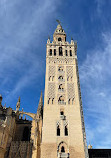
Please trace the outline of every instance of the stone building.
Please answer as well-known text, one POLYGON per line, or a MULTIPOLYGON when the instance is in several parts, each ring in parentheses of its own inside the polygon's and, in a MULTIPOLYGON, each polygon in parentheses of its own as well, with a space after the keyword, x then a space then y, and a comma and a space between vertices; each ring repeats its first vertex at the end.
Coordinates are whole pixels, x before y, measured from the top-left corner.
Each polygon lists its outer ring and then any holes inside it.
POLYGON ((12 108, 7 108, 2 106, 2 97, 0 94, 0 158, 33 158, 40 158, 40 151, 41 139, 43 112, 43 107, 42 92, 41 94, 37 112, 36 114, 32 113, 23 112, 23 110, 21 111, 19 111, 20 107, 20 96, 19 98, 16 107, 16 111, 12 110, 12 108), (32 121, 21 118, 23 117, 23 114, 27 115, 31 117, 32 117, 32 121))
MULTIPOLYGON (((85 127, 84 122, 82 103, 79 79, 78 67, 77 56, 77 44, 72 38, 70 43, 66 41, 66 34, 59 21, 58 20, 58 25, 53 35, 53 39, 52 43, 48 37, 46 48, 46 72, 45 83, 44 106, 43 110, 43 103, 42 92, 38 106, 37 113, 31 113, 20 111, 20 96, 16 105, 16 111, 11 108, 7 108, 2 106, 2 97, 0 94, 0 158, 62 158, 89 158, 88 153, 86 141, 85 127), (30 116, 32 120, 23 119, 23 114, 30 116)), ((90 148, 89 153, 93 155, 90 148)))

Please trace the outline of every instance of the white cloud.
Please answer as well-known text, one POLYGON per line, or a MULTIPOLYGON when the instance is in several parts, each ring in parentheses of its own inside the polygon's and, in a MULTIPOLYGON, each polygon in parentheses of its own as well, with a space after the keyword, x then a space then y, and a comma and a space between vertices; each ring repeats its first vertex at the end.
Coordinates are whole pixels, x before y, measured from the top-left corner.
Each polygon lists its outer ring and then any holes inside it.
POLYGON ((80 76, 82 91, 83 94, 84 92, 85 100, 83 97, 83 103, 85 107, 84 112, 85 110, 85 115, 87 127, 86 126, 87 136, 87 140, 92 142, 92 146, 94 143, 94 147, 99 148, 110 148, 111 146, 111 141, 109 141, 111 134, 109 131, 111 131, 110 120, 111 122, 111 33, 109 32, 107 33, 103 33, 102 35, 102 39, 103 43, 101 44, 98 43, 98 45, 95 49, 90 51, 87 56, 86 60, 83 63, 80 68, 80 76))
POLYGON ((45 59, 45 56, 43 60, 41 58, 41 51, 39 47, 41 47, 41 43, 40 43, 43 36, 47 31, 47 28, 50 27, 50 24, 54 17, 57 11, 57 9, 61 3, 61 1, 57 0, 41 0, 37 1, 27 0, 21 0, 17 1, 13 0, 10 1, 6 0, 2 0, 4 1, 0 1, 0 24, 1 22, 0 32, 1 36, 0 37, 0 74, 2 74, 0 77, 0 83, 1 83, 0 87, 2 91, 10 91, 9 95, 7 95, 6 101, 8 100, 7 99, 19 92, 25 87, 29 85, 32 81, 35 82, 37 81, 37 76, 41 75, 45 70, 43 70, 43 66, 42 66, 45 59), (31 51, 31 50, 33 46, 39 52, 31 51))
POLYGON ((97 12, 99 16, 100 16, 102 12, 102 8, 105 3, 105 0, 95 0, 95 1, 97 5, 97 12))

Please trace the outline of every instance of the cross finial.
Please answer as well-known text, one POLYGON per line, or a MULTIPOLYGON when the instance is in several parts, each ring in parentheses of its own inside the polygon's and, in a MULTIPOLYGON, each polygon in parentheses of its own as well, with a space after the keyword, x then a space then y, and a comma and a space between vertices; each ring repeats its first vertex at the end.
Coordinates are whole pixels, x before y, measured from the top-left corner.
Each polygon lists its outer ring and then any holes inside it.
POLYGON ((58 19, 56 20, 58 24, 62 24, 61 23, 58 19))

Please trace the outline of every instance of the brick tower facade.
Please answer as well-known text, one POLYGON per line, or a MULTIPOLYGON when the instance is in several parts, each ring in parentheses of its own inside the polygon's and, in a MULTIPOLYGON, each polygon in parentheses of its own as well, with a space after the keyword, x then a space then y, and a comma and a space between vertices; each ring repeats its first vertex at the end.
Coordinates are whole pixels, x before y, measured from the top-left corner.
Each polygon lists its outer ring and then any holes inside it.
POLYGON ((71 43, 66 41, 66 34, 60 23, 59 23, 53 35, 53 40, 51 44, 50 39, 47 40, 46 53, 46 69, 45 88, 44 105, 43 124, 42 135, 41 154, 41 158, 88 158, 87 150, 85 130, 83 114, 81 96, 79 80, 78 68, 77 59, 77 43, 71 39, 71 43))

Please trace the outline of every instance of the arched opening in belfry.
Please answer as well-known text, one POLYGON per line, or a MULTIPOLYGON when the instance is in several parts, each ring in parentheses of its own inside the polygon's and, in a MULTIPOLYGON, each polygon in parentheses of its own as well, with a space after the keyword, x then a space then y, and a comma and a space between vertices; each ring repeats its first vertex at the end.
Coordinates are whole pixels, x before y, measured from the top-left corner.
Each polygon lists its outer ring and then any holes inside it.
POLYGON ((54 49, 54 56, 56 56, 56 49, 54 49))
POLYGON ((70 50, 70 56, 72 56, 72 50, 70 50))
POLYGON ((66 56, 68 56, 67 50, 64 52, 66 52, 66 56))
POLYGON ((52 55, 52 49, 50 49, 49 54, 51 57, 52 55))
POLYGON ((65 149, 63 145, 61 148, 61 153, 65 152, 65 149))
POLYGON ((23 134, 22 141, 29 141, 30 139, 30 131, 29 127, 25 127, 23 131, 23 134))
POLYGON ((60 38, 59 36, 58 41, 62 41, 61 36, 60 38))
POLYGON ((62 47, 59 47, 59 56, 63 56, 62 47))
POLYGON ((57 136, 60 136, 60 128, 58 124, 57 129, 57 136))

